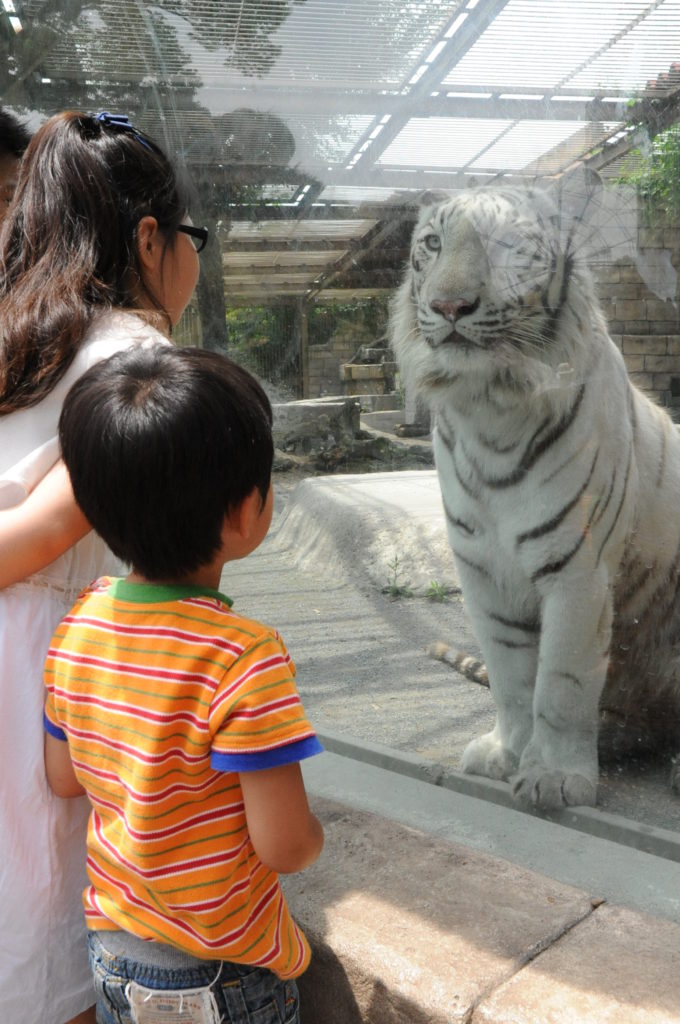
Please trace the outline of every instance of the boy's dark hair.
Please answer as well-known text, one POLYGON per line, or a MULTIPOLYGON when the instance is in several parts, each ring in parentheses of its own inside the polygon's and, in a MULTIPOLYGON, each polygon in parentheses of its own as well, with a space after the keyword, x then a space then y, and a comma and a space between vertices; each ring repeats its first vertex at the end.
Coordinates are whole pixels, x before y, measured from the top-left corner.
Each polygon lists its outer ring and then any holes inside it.
POLYGON ((77 502, 92 526, 116 555, 149 580, 176 581, 211 561, 220 546, 224 516, 257 487, 264 503, 270 486, 273 456, 271 403, 254 377, 225 356, 204 350, 180 349, 160 344, 129 349, 97 364, 80 377, 66 396, 59 423, 60 444, 77 502))
POLYGON ((31 139, 31 134, 25 126, 10 112, 0 106, 0 157, 9 154, 20 159, 26 149, 31 139))

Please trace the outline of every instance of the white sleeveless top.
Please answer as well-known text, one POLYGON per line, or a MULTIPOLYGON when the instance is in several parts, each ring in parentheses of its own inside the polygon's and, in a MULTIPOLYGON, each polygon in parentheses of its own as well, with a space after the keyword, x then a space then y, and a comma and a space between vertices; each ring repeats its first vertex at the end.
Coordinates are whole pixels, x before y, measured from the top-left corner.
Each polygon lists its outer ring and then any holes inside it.
MULTIPOLYGON (((117 574, 121 567, 101 539, 92 532, 40 572, 0 592, 0 876, 0 1021, 16 1024, 62 1024, 94 1002, 86 951, 82 893, 85 883, 85 839, 89 805, 85 797, 67 801, 53 796, 46 784, 43 762, 43 660, 55 627, 86 585, 102 574, 117 574)), ((92 326, 67 374, 39 405, 0 417, 0 509, 18 505, 59 458, 57 426, 63 400, 72 383, 90 366, 117 351, 137 344, 168 343, 166 338, 134 314, 114 310, 101 316, 92 326)))

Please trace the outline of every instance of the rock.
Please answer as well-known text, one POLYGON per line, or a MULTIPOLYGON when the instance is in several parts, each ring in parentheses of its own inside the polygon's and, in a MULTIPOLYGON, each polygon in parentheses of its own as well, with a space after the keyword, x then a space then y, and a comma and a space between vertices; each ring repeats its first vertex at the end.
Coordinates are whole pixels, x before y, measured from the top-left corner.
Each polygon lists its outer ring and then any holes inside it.
POLYGON ((339 397, 305 400, 273 405, 273 431, 275 447, 286 453, 305 454, 355 438, 360 433, 360 404, 355 398, 339 397))

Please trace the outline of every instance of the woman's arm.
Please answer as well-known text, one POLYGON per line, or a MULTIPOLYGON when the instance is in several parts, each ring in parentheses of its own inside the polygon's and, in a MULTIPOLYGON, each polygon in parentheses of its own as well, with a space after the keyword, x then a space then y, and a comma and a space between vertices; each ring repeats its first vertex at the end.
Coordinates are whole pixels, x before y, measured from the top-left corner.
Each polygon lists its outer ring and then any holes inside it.
POLYGON ((63 462, 59 461, 20 505, 0 511, 0 589, 19 581, 45 567, 70 548, 90 530, 89 524, 75 502, 68 474, 63 462))
POLYGON ((243 794, 248 831, 254 848, 263 863, 278 873, 290 873, 300 871, 314 862, 321 852, 324 840, 323 829, 317 817, 310 812, 299 762, 288 765, 249 772, 239 772, 239 778, 243 794))

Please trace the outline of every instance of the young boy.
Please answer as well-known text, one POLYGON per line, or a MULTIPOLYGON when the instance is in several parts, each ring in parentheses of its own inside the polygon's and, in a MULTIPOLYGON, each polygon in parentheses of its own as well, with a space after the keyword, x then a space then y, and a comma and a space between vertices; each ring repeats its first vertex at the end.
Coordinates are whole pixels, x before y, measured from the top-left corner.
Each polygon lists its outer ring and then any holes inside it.
POLYGON ((60 419, 60 441, 77 502, 96 531, 132 570, 125 579, 102 578, 85 591, 53 637, 46 664, 46 773, 53 791, 64 798, 87 792, 92 805, 87 844, 88 886, 84 901, 100 1024, 159 1022, 293 1024, 299 1020, 294 978, 304 971, 310 958, 306 939, 289 914, 276 873, 300 871, 317 859, 323 844, 322 826, 309 809, 298 762, 322 749, 304 713, 294 683, 295 668, 277 632, 237 614, 218 589, 224 563, 250 554, 266 536, 272 516, 272 466, 271 407, 259 384, 235 363, 213 352, 158 346, 121 352, 85 373, 69 392, 60 419))

